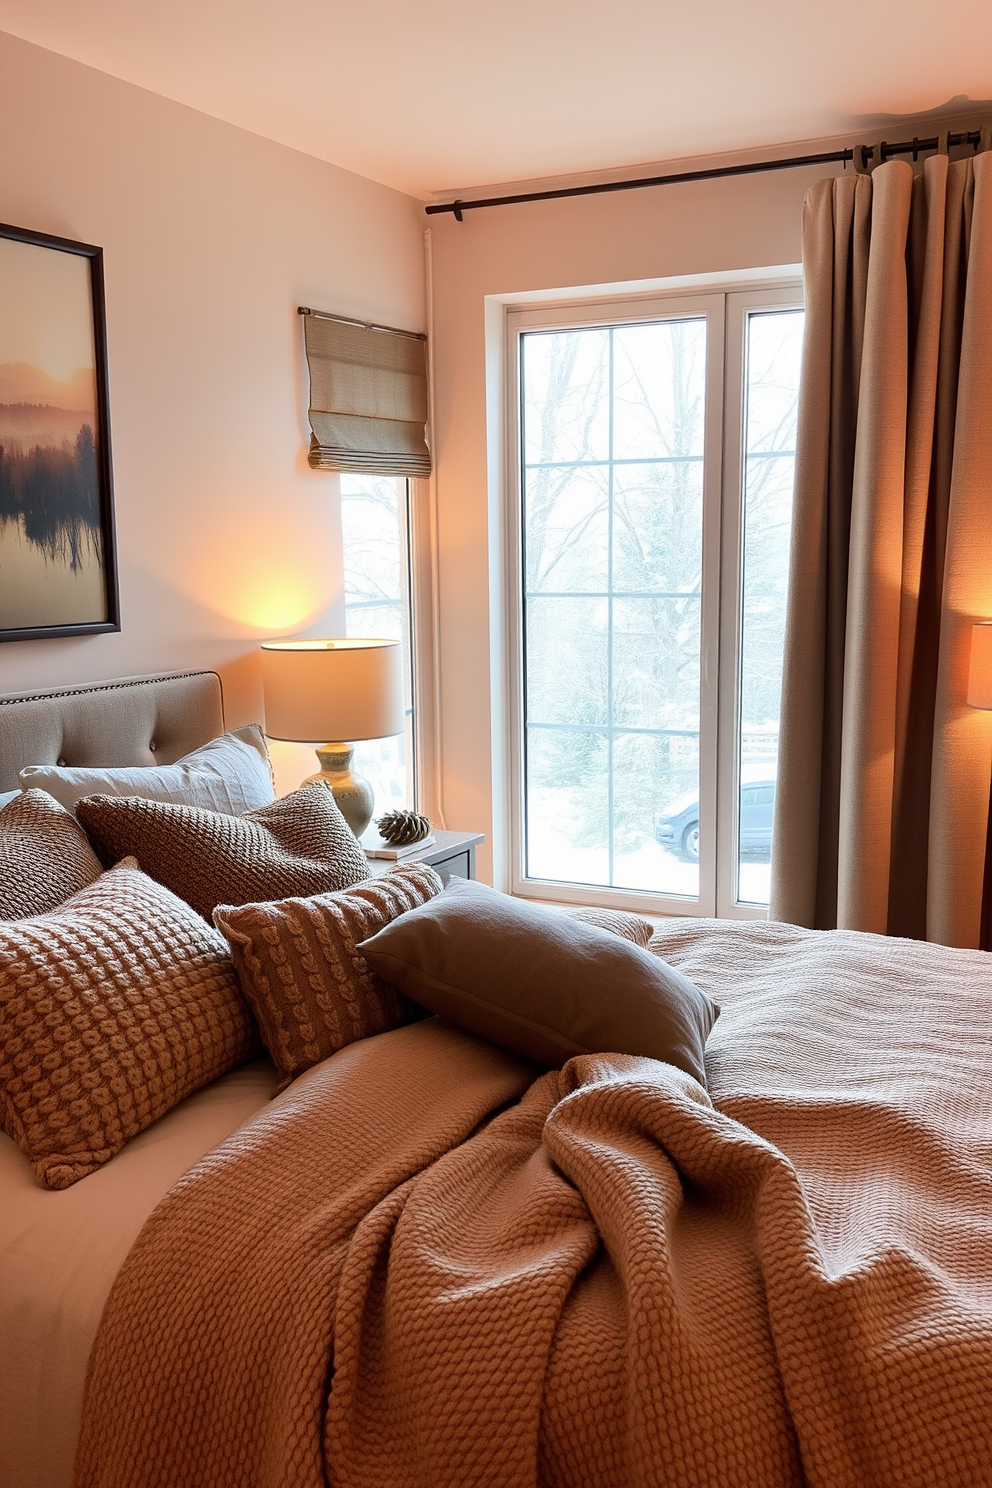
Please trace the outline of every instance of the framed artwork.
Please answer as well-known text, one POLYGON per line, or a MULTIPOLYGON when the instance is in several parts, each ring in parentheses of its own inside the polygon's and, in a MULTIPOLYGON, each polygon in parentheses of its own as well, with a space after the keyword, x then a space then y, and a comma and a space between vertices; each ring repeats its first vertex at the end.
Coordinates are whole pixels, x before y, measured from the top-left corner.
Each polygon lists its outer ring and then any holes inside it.
POLYGON ((113 517, 102 249, 81 243, 0 224, 0 641, 95 634, 120 630, 113 517))

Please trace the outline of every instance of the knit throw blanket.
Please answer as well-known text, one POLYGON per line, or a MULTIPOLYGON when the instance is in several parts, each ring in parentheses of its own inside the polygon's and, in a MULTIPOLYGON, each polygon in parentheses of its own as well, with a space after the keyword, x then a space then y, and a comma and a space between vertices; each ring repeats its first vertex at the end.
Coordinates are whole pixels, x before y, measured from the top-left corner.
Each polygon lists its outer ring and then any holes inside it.
POLYGON ((78 1488, 600 1488, 890 1487, 992 1483, 992 956, 849 933, 818 934, 780 925, 671 921, 652 946, 724 1004, 707 1052, 711 1095, 674 1067, 622 1055, 585 1056, 548 1075, 432 1019, 353 1045, 308 1075, 185 1176, 150 1219, 115 1284, 93 1352, 77 1467, 78 1488))

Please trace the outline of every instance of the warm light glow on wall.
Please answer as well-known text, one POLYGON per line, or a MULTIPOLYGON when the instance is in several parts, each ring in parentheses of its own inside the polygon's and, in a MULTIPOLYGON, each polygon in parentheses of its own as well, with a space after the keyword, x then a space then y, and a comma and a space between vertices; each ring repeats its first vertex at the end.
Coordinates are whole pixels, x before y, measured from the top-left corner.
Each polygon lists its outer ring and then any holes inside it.
POLYGON ((972 628, 971 651, 967 702, 973 707, 992 710, 992 621, 975 623, 972 628))
POLYGON ((189 555, 181 571, 172 570, 177 586, 205 607, 235 623, 241 633, 248 629, 262 638, 304 630, 319 620, 328 625, 327 609, 340 595, 339 559, 324 534, 301 531, 287 525, 276 530, 244 529, 219 534, 208 532, 197 551, 189 555))
POLYGON ((228 594, 228 611, 249 625, 269 633, 282 633, 306 627, 327 603, 326 583, 320 584, 314 575, 309 576, 313 582, 302 582, 299 574, 276 574, 268 573, 253 592, 244 591, 241 595, 228 594))

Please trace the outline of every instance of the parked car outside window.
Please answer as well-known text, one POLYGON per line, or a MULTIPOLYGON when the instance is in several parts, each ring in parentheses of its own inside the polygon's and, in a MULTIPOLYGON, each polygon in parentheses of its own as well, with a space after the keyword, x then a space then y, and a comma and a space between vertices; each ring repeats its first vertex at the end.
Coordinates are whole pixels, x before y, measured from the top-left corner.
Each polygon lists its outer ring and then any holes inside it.
MULTIPOLYGON (((740 786, 739 843, 741 853, 766 861, 770 859, 776 781, 768 766, 747 766, 740 786)), ((684 861, 697 862, 699 857, 699 806, 698 791, 691 791, 677 798, 655 817, 655 839, 684 861)))

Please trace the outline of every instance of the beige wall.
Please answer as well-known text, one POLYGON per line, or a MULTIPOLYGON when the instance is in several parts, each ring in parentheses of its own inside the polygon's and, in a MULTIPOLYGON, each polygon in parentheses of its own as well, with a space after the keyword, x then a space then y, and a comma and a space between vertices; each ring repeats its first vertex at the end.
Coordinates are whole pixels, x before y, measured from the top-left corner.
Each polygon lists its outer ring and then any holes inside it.
POLYGON ((222 673, 230 723, 260 717, 257 640, 270 635, 335 630, 340 626, 340 528, 334 476, 308 470, 305 381, 298 303, 423 329, 423 212, 406 196, 0 33, 0 221, 103 245, 107 292, 111 419, 122 616, 120 635, 0 645, 0 692, 172 668, 212 666, 222 673))
MULTIPOLYGON (((480 876, 493 872, 489 845, 500 837, 500 761, 493 756, 490 658, 498 644, 487 544, 498 492, 487 489, 486 420, 486 297, 545 290, 563 286, 592 286, 798 263, 801 256, 801 201, 808 186, 826 172, 820 168, 565 201, 478 210, 459 224, 450 216, 432 220, 437 486, 440 568, 441 700, 445 818, 449 826, 485 830, 489 841, 480 859, 480 876)), ((505 886, 504 869, 497 855, 495 879, 505 886)))

